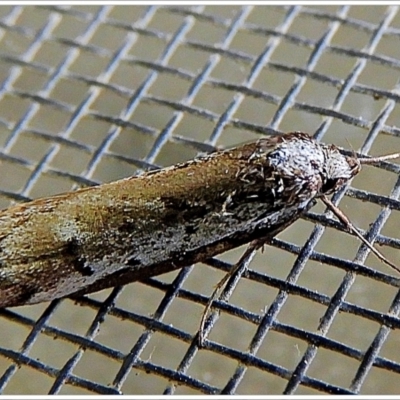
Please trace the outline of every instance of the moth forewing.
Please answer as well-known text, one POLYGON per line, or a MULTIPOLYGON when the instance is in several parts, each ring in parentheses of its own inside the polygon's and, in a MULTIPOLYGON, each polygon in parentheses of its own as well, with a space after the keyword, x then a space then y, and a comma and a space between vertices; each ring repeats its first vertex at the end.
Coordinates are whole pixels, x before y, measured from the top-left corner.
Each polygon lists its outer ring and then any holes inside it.
POLYGON ((265 138, 227 150, 216 152, 185 163, 114 182, 41 199, 8 208, 0 212, 0 307, 37 303, 75 294, 87 293, 139 279, 143 279, 209 258, 243 244, 262 238, 271 238, 291 224, 313 205, 317 198, 336 191, 359 171, 360 162, 356 158, 343 156, 335 146, 320 144, 305 133, 295 132, 289 134, 265 138))

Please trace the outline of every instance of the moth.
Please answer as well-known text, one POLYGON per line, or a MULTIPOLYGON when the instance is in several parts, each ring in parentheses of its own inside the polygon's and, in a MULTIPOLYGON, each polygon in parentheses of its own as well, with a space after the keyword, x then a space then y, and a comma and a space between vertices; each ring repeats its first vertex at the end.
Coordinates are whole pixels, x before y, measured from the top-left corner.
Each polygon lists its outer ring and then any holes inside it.
POLYGON ((260 238, 272 238, 292 223, 314 204, 316 199, 336 192, 360 171, 362 164, 393 158, 399 154, 372 159, 343 155, 335 145, 321 144, 305 133, 295 132, 265 138, 230 149, 203 156, 188 162, 117 181, 12 206, 0 212, 0 307, 26 305, 78 294, 84 294, 156 275, 204 260, 238 246, 260 238))

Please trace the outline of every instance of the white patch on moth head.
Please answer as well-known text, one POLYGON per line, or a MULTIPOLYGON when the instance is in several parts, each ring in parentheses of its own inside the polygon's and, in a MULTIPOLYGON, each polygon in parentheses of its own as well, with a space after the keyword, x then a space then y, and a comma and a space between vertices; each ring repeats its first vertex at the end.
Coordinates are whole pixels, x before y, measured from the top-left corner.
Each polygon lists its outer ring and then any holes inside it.
POLYGON ((300 138, 293 138, 289 141, 284 141, 278 145, 276 147, 268 156, 270 165, 274 167, 284 176, 297 176, 301 178, 306 178, 322 172, 325 161, 325 156, 321 146, 317 142, 310 138, 298 137, 300 138))
POLYGON ((352 178, 360 170, 361 166, 360 162, 355 158, 350 158, 345 156, 338 151, 338 149, 330 145, 323 146, 323 147, 326 154, 325 171, 328 179, 341 179, 348 180, 352 178))

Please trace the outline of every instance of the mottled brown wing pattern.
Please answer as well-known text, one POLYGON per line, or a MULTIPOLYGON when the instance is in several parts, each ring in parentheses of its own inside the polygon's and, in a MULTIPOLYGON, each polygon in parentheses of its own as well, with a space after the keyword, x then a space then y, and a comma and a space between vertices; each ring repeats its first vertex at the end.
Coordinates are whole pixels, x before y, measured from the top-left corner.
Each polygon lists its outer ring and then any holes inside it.
POLYGON ((42 199, 11 207, 0 212, 0 307, 37 303, 78 293, 85 293, 155 275, 206 259, 260 237, 273 237, 292 223, 314 204, 315 199, 327 193, 333 193, 361 170, 358 158, 343 156, 335 146, 320 144, 306 134, 296 132, 285 135, 269 137, 228 150, 216 152, 185 163, 114 182, 42 199))

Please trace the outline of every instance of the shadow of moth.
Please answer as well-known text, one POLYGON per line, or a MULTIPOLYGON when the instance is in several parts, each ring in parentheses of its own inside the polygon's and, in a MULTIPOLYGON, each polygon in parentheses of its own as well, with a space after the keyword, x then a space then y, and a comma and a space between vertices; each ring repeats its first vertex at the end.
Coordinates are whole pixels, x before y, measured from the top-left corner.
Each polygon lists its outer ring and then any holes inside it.
POLYGON ((156 275, 204 260, 238 246, 261 238, 268 240, 291 224, 315 203, 316 199, 336 192, 361 170, 361 163, 370 163, 392 158, 398 155, 370 159, 345 156, 334 146, 321 144, 305 133, 296 132, 269 137, 231 149, 217 152, 177 165, 110 183, 36 200, 11 207, 0 212, 0 307, 38 303, 76 294, 84 294, 156 275))

